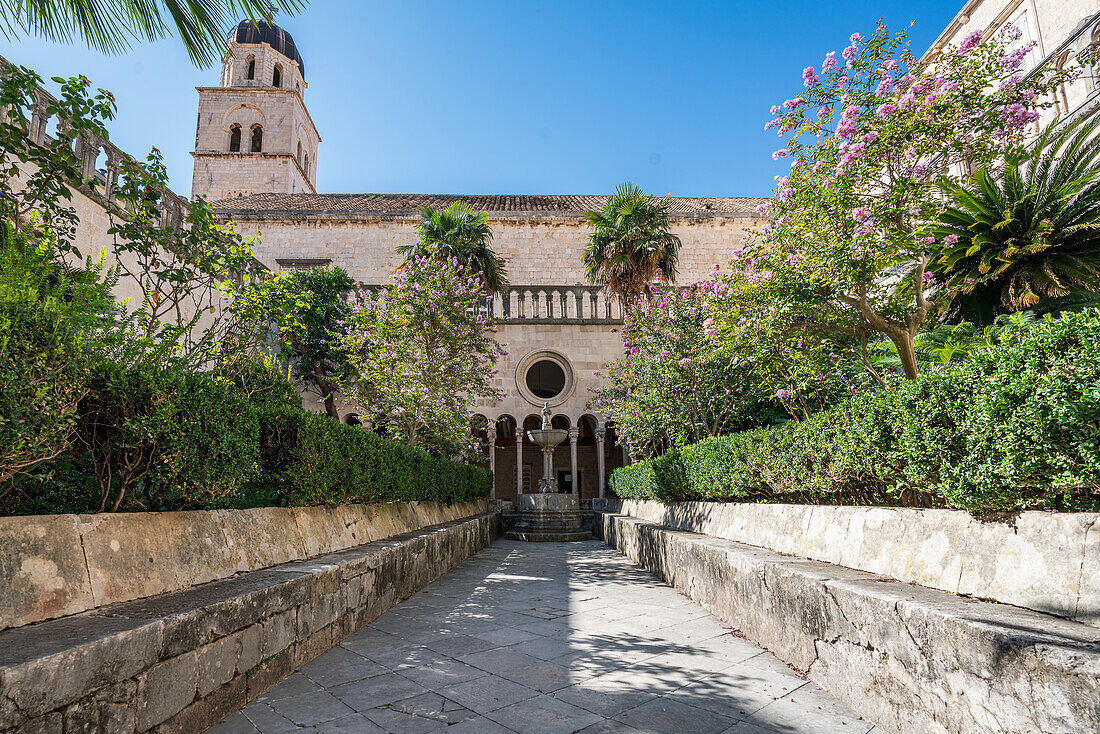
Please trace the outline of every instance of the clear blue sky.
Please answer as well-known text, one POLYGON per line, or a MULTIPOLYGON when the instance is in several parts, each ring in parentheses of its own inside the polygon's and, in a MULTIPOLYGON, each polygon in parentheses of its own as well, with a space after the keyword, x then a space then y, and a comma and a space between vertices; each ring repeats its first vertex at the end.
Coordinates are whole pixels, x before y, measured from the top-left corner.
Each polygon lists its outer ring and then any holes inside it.
MULTIPOLYGON (((894 29, 914 21, 912 49, 921 54, 960 8, 963 0, 811 2, 573 1, 314 0, 301 15, 277 19, 294 37, 306 64, 308 106, 323 138, 318 155, 319 192, 482 193, 603 193, 630 179, 654 195, 766 195, 784 166, 769 157, 777 138, 762 130, 770 105, 798 93, 804 66, 819 65, 826 51, 843 49, 851 32, 869 33, 880 16, 894 29)), ((216 85, 220 70, 194 68, 176 40, 136 45, 124 56, 106 57, 79 46, 57 46, 34 39, 0 40, 0 54, 47 77, 83 73, 117 95, 119 107, 111 138, 130 154, 145 154, 153 144, 164 152, 174 190, 186 196, 190 189, 198 85, 216 85)))

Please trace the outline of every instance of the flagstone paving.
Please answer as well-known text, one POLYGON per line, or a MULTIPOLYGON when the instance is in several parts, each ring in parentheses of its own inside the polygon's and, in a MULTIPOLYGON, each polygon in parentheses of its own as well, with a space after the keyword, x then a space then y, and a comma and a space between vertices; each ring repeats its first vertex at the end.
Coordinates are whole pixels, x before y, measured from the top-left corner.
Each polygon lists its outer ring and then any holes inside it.
POLYGON ((875 730, 844 705, 757 646, 741 638, 699 606, 600 542, 522 543, 502 539, 327 652, 209 731, 215 734, 309 732, 333 734, 387 732, 517 733, 521 734, 670 732, 696 734, 864 734, 875 730))

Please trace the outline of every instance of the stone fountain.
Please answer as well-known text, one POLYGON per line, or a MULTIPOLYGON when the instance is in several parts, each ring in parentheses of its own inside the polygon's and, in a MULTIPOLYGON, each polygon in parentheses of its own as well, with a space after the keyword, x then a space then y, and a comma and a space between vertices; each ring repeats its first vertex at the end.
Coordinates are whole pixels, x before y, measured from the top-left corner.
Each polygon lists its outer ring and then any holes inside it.
POLYGON ((521 494, 517 499, 517 521, 514 529, 507 533, 507 539, 529 541, 577 541, 591 538, 591 533, 583 529, 578 495, 573 493, 559 493, 553 470, 553 450, 569 435, 567 430, 551 428, 551 412, 547 403, 543 404, 541 429, 528 431, 527 437, 541 448, 543 456, 543 477, 538 481, 538 493, 521 494))

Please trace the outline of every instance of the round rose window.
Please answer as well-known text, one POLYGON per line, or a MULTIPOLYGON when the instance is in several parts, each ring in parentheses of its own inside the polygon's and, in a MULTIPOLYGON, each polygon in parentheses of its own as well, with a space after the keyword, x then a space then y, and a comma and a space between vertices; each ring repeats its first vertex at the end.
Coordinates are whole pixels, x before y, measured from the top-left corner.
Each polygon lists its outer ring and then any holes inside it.
POLYGON ((550 399, 560 395, 565 388, 567 380, 565 371, 561 365, 553 360, 543 359, 533 364, 526 372, 525 381, 527 389, 535 396, 542 399, 550 399))

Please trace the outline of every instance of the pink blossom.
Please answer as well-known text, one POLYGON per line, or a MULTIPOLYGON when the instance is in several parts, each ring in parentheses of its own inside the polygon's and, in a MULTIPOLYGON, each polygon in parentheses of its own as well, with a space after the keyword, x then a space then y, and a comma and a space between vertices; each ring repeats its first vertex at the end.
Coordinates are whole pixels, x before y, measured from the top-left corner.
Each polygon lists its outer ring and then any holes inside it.
POLYGON ((958 235, 952 234, 948 234, 944 239, 944 243, 949 245, 953 245, 958 243, 959 239, 958 235))
POLYGON ((895 105, 887 103, 878 106, 876 112, 878 116, 883 117, 896 112, 897 108, 895 105))
POLYGON ((805 87, 811 87, 819 80, 814 71, 814 67, 808 66, 803 71, 802 75, 805 87))
POLYGON ((773 152, 772 156, 774 161, 782 158, 786 157, 790 154, 788 149, 780 149, 773 152))
POLYGON ((966 53, 977 47, 981 42, 983 34, 981 30, 974 30, 964 38, 959 47, 959 52, 966 53))
POLYGON ((837 69, 838 65, 835 56, 836 51, 831 51, 827 53, 822 65, 821 72, 823 75, 829 71, 837 69))

